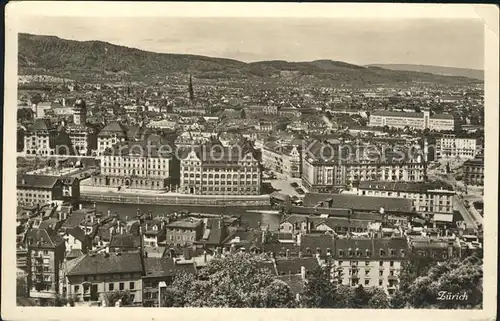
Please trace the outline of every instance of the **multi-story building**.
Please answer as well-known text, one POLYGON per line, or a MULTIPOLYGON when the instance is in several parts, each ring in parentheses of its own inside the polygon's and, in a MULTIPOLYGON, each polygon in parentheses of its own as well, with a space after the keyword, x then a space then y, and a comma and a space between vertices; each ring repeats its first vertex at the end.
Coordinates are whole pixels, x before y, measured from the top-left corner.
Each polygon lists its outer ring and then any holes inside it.
POLYGON ((45 156, 50 155, 55 155, 56 145, 57 128, 47 119, 36 119, 33 125, 24 132, 24 153, 28 155, 41 155, 45 156))
POLYGON ((32 229, 27 232, 25 240, 26 240, 31 265, 29 271, 29 289, 30 297, 42 299, 54 299, 59 292, 59 271, 65 255, 65 240, 56 234, 50 235, 45 229, 32 229))
POLYGON ((370 196, 403 198, 412 200, 415 211, 423 214, 436 221, 453 222, 453 205, 455 192, 451 186, 442 182, 428 182, 424 183, 412 182, 394 182, 372 181, 360 182, 356 189, 357 195, 370 196))
POLYGON ((383 289, 391 296, 398 287, 399 279, 399 272, 407 250, 407 240, 403 238, 354 238, 336 239, 333 241, 334 247, 331 254, 333 258, 334 268, 334 276, 339 283, 352 286, 362 285, 365 287, 378 287, 383 289))
POLYGON ((472 159, 476 156, 477 150, 477 138, 461 138, 454 135, 444 135, 436 140, 436 158, 439 159, 460 158, 463 159, 472 159))
POLYGON ((437 114, 431 115, 430 111, 416 112, 415 113, 409 112, 387 111, 376 111, 370 115, 369 126, 372 127, 385 127, 385 126, 404 129, 405 127, 423 130, 427 128, 431 130, 440 131, 447 131, 455 129, 455 122, 453 116, 448 114, 437 114))
POLYGON ((295 178, 301 178, 301 159, 300 148, 297 146, 281 146, 273 142, 268 142, 270 143, 265 143, 262 149, 262 163, 264 167, 276 172, 295 178))
MULTIPOLYGON (((354 146, 342 145, 339 143, 314 141, 302 153, 302 183, 309 191, 320 192, 332 191, 335 187, 349 185, 361 181, 373 180, 394 181, 413 181, 417 182, 425 180, 426 167, 421 156, 413 157, 410 152, 399 150, 400 151, 392 150, 386 146, 379 146, 383 154, 369 155, 364 153, 363 146, 354 146), (398 153, 404 157, 399 157, 398 153)), ((366 152, 370 149, 366 147, 366 152)))
POLYGON ((161 145, 144 142, 123 142, 116 145, 110 150, 103 152, 101 158, 101 171, 100 175, 93 177, 93 184, 97 186, 112 186, 116 187, 121 186, 134 189, 149 189, 160 190, 168 188, 173 184, 178 184, 179 161, 173 155, 173 150, 163 149, 161 145))
POLYGON ((144 273, 142 261, 141 253, 137 252, 128 252, 124 253, 114 253, 88 254, 81 258, 77 258, 78 262, 66 273, 66 289, 67 297, 73 298, 77 298, 82 302, 101 302, 106 300, 106 296, 116 291, 129 291, 133 305, 140 305, 142 302, 142 284, 141 279, 144 273))
POLYGON ((477 185, 481 186, 484 185, 484 159, 480 158, 468 160, 463 164, 463 180, 466 185, 477 185))
POLYGON ((180 191, 184 193, 204 195, 259 195, 261 191, 261 174, 260 155, 247 141, 245 143, 229 147, 225 147, 220 144, 214 144, 208 143, 198 148, 194 148, 186 154, 188 156, 181 158, 181 164, 180 191))
POLYGON ((278 107, 273 105, 263 106, 263 112, 266 114, 273 115, 277 115, 278 113, 278 107))
POLYGON ((89 155, 91 151, 97 147, 97 134, 95 129, 87 125, 87 109, 85 101, 81 99, 77 99, 74 105, 73 110, 73 124, 71 124, 64 126, 64 130, 68 135, 73 149, 73 153, 77 155, 89 155))
POLYGON ((101 130, 97 136, 97 151, 98 155, 102 155, 107 149, 111 150, 115 145, 126 140, 127 136, 126 134, 127 130, 123 125, 117 122, 111 122, 105 127, 101 130))
POLYGON ((203 231, 204 227, 203 220, 199 219, 191 218, 187 218, 182 220, 176 221, 166 225, 166 243, 179 246, 190 245, 197 241, 201 239, 203 235, 203 231))
POLYGON ((150 307, 159 307, 159 295, 158 295, 160 283, 164 282, 167 287, 171 285, 176 274, 183 272, 183 273, 196 274, 196 267, 193 262, 183 263, 175 262, 175 259, 171 258, 155 258, 149 257, 144 259, 145 273, 142 279, 143 299, 143 306, 150 307))
POLYGON ((80 197, 80 188, 79 179, 74 177, 60 177, 54 176, 32 175, 26 174, 18 177, 17 184, 17 203, 22 205, 23 204, 48 204, 56 201, 60 201, 72 203, 76 203, 80 197))

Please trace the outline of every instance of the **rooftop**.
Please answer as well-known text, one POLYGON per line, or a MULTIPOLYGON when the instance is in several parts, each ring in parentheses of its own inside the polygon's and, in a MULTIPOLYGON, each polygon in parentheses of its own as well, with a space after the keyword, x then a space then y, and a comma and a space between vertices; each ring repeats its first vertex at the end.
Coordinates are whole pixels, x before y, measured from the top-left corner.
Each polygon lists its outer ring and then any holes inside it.
POLYGON ((143 271, 141 260, 140 253, 132 252, 134 253, 120 253, 90 254, 85 255, 68 273, 68 276, 96 274, 130 273, 138 272, 142 273, 143 271))

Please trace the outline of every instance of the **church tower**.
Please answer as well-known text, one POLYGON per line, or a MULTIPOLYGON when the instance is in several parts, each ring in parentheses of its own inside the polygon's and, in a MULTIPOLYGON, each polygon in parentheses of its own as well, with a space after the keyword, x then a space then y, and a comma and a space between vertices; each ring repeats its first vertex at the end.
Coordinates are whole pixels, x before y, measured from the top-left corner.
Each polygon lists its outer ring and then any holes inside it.
POLYGON ((85 101, 81 99, 77 99, 75 102, 73 109, 73 120, 75 125, 84 125, 86 124, 86 120, 87 110, 85 101))
POLYGON ((189 75, 189 88, 188 86, 189 93, 189 97, 190 101, 193 101, 194 99, 194 92, 192 82, 192 77, 193 76, 189 75))

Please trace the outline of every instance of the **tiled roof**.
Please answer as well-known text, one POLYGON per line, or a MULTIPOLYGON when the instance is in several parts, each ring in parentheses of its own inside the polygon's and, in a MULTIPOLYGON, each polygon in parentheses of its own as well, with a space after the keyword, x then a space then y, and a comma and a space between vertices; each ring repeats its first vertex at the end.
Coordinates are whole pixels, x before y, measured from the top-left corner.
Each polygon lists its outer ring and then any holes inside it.
POLYGON ((305 267, 306 271, 311 271, 319 266, 318 260, 314 257, 310 257, 306 258, 300 258, 284 259, 280 259, 276 260, 276 267, 278 275, 297 274, 301 274, 301 266, 305 267))
POLYGON ((115 134, 119 137, 125 138, 126 136, 126 127, 121 124, 115 121, 110 123, 102 129, 98 135, 99 136, 105 136, 111 134, 115 134))
POLYGON ((167 225, 167 228, 182 228, 193 229, 199 226, 203 223, 202 220, 199 220, 191 218, 187 218, 185 219, 173 222, 167 225))
POLYGON ((409 112, 389 111, 376 111, 371 114, 373 116, 398 117, 417 118, 423 118, 424 114, 421 112, 409 112))
POLYGON ((114 234, 111 238, 111 240, 109 246, 111 248, 127 248, 129 249, 134 248, 139 248, 141 244, 141 236, 139 235, 121 234, 114 234))
POLYGON ((25 187, 45 189, 50 189, 54 187, 59 180, 59 178, 54 176, 31 175, 23 175, 18 177, 17 182, 17 186, 20 187, 25 187))
POLYGON ((328 235, 302 235, 301 238, 300 250, 301 250, 303 254, 307 254, 308 248, 312 253, 316 253, 317 249, 320 248, 322 255, 326 254, 328 248, 333 251, 334 245, 334 240, 332 236, 328 235))
POLYGON ((429 190, 444 190, 453 191, 453 187, 447 183, 439 181, 431 182, 399 182, 377 181, 361 181, 358 186, 359 189, 378 190, 384 190, 402 192, 419 192, 421 193, 426 192, 429 190))
POLYGON ((187 273, 196 274, 196 270, 194 264, 192 263, 187 264, 183 263, 184 264, 175 263, 172 258, 166 258, 149 257, 144 259, 145 273, 144 278, 153 277, 161 277, 174 276, 181 271, 187 273))
POLYGON ((369 257, 371 259, 401 259, 405 255, 401 253, 401 250, 407 251, 407 240, 404 238, 348 238, 344 239, 334 239, 335 249, 335 256, 339 258, 358 258, 356 259, 369 257), (339 250, 343 250, 343 256, 339 256, 339 250), (391 249, 395 251, 391 256, 391 249), (360 256, 357 255, 357 250, 359 250, 360 256), (351 249, 351 255, 349 252, 351 249), (383 255, 381 252, 383 249, 383 255))
POLYGON ((400 212, 412 212, 412 201, 409 199, 395 198, 385 197, 363 196, 343 194, 339 195, 323 193, 307 193, 303 202, 304 206, 314 207, 322 202, 329 202, 329 207, 338 208, 345 208, 362 211, 378 211, 382 206, 386 212, 402 211, 400 212))
POLYGON ((78 227, 73 228, 68 230, 67 233, 71 235, 75 238, 83 243, 86 239, 86 236, 83 230, 77 226, 78 227))
POLYGON ((65 243, 64 239, 63 239, 58 235, 51 235, 44 229, 30 229, 26 234, 26 239, 31 247, 35 248, 39 247, 44 248, 55 248, 60 245, 65 243))
POLYGON ((73 269, 68 272, 68 276, 80 275, 99 274, 124 273, 130 273, 139 272, 143 273, 143 269, 142 267, 140 253, 133 252, 131 253, 87 254, 73 269))

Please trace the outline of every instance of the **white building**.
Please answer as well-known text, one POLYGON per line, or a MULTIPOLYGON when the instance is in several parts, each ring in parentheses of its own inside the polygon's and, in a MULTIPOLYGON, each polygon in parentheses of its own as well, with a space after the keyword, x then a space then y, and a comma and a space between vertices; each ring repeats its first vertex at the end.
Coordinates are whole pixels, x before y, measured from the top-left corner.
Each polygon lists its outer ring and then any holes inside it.
POLYGON ((455 158, 468 159, 472 159, 476 156, 477 152, 477 138, 463 138, 455 137, 455 135, 444 135, 444 136, 436 140, 436 159, 446 159, 455 158))
POLYGON ((417 112, 378 111, 376 111, 370 115, 369 126, 372 127, 385 127, 385 126, 404 129, 406 127, 422 130, 428 128, 431 130, 439 131, 454 130, 455 124, 453 116, 446 114, 435 114, 431 116, 429 111, 417 112))

